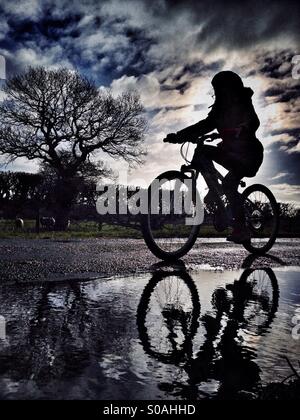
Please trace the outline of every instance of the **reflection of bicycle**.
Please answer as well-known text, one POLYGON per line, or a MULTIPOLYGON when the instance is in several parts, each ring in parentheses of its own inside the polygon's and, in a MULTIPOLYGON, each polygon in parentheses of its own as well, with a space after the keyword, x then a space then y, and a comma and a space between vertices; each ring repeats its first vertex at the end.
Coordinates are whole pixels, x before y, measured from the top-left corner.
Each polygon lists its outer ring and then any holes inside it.
POLYGON ((256 269, 249 268, 244 271, 238 281, 226 286, 227 291, 231 292, 231 298, 227 296, 227 301, 231 303, 231 308, 228 314, 233 319, 237 321, 249 331, 260 334, 267 330, 272 322, 278 309, 279 297, 279 291, 277 279, 272 269, 268 267, 256 269))
POLYGON ((187 359, 190 351, 192 340, 198 328, 198 321, 200 313, 200 304, 197 289, 193 281, 187 272, 180 268, 174 271, 170 270, 160 270, 155 273, 150 281, 145 288, 141 298, 137 313, 137 321, 140 338, 143 344, 144 350, 150 355, 163 362, 177 364, 187 359))
POLYGON ((246 269, 238 280, 224 288, 217 289, 214 293, 212 299, 214 314, 206 314, 200 319, 206 330, 206 340, 195 357, 190 360, 185 369, 189 376, 191 384, 195 386, 203 381, 215 380, 219 381, 218 398, 236 398, 241 390, 250 391, 255 391, 260 383, 260 369, 255 360, 255 352, 248 346, 249 340, 255 342, 255 338, 268 332, 278 309, 279 295, 278 282, 271 268, 261 268, 259 269, 246 269))
POLYGON ((197 362, 213 363, 213 359, 217 351, 217 343, 225 342, 227 347, 225 350, 227 355, 231 347, 236 345, 236 338, 241 330, 257 335, 265 333, 269 328, 278 309, 279 295, 278 283, 274 273, 271 268, 263 268, 255 269, 247 268, 238 280, 224 288, 217 289, 212 296, 212 300, 215 316, 206 314, 199 319, 200 313, 200 304, 197 289, 192 279, 187 272, 181 269, 176 271, 159 271, 155 273, 143 292, 137 313, 137 323, 141 342, 146 353, 162 362, 179 366, 184 364, 191 375, 196 376, 196 372, 191 373, 189 366, 196 366, 197 362), (199 325, 199 320, 206 328, 206 340, 196 357, 193 357, 192 342, 199 325))
MULTIPOLYGON (((183 152, 185 143, 181 147, 181 154, 187 164, 182 166, 180 171, 168 171, 161 174, 149 185, 149 194, 148 213, 142 217, 142 231, 146 244, 155 256, 162 259, 168 259, 181 258, 192 248, 197 238, 201 224, 196 218, 200 210, 196 205, 200 202, 197 187, 197 181, 200 170, 191 166, 187 158, 187 153, 183 152), (186 218, 194 219, 194 223, 186 224, 186 218), (178 197, 182 198, 183 205, 178 203, 178 197)), ((279 217, 278 206, 275 198, 271 191, 265 186, 260 184, 255 184, 248 187, 241 193, 244 206, 247 227, 251 233, 251 240, 242 244, 250 253, 264 254, 272 248, 277 236, 279 225, 279 217)), ((225 230, 232 225, 232 218, 229 206, 220 186, 211 192, 217 199, 215 203, 206 206, 206 217, 212 219, 215 229, 220 232, 225 230)), ((211 134, 203 136, 197 140, 198 149, 206 140, 211 141, 216 139, 219 135, 211 134)), ((208 168, 200 173, 206 182, 210 174, 208 168)), ((218 179, 222 180, 223 176, 215 169, 218 179)), ((241 181, 240 186, 245 188, 245 183, 241 181)))

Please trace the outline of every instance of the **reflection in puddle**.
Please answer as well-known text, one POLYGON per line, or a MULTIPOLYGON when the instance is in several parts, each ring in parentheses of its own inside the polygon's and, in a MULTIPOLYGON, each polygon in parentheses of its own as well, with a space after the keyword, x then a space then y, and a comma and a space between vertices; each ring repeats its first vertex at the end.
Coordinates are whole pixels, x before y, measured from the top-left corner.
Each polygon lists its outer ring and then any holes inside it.
POLYGON ((256 355, 253 350, 259 336, 267 333, 278 309, 279 295, 278 283, 272 268, 263 268, 258 270, 248 269, 243 272, 239 279, 223 287, 218 287, 212 294, 210 310, 200 317, 200 301, 198 291, 191 277, 185 272, 159 272, 155 274, 144 290, 137 315, 140 336, 145 352, 160 361, 180 367, 187 374, 187 381, 174 383, 164 384, 165 388, 177 395, 196 398, 199 394, 198 385, 213 381, 215 390, 220 398, 233 397, 241 390, 254 392, 260 383, 260 369, 254 361, 256 355), (195 347, 194 337, 200 322, 202 331, 201 340, 195 347))
POLYGON ((293 316, 300 303, 299 267, 273 269, 267 267, 223 272, 210 270, 186 271, 182 265, 170 268, 157 265, 152 274, 79 282, 45 283, 38 285, 0 285, 0 315, 5 318, 6 337, 0 340, 0 397, 7 399, 23 398, 76 399, 114 399, 203 398, 215 396, 224 398, 237 396, 241 390, 255 392, 261 385, 271 381, 281 381, 291 373, 283 356, 287 356, 294 364, 299 357, 300 340, 293 340, 291 333, 293 316))

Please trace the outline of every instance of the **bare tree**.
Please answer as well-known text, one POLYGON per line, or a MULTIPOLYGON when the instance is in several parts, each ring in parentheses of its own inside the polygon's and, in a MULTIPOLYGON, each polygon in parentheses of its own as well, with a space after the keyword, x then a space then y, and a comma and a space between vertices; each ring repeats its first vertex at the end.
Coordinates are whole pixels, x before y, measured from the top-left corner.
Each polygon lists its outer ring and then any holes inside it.
POLYGON ((94 83, 77 73, 67 69, 49 70, 42 67, 31 68, 23 74, 14 77, 8 80, 4 88, 7 98, 0 106, 0 152, 8 156, 10 161, 20 157, 25 157, 31 160, 35 159, 53 168, 57 174, 59 179, 57 192, 63 199, 58 201, 57 217, 63 227, 66 222, 71 203, 76 195, 76 183, 73 178, 88 165, 92 166, 96 159, 97 152, 102 151, 115 158, 121 158, 132 164, 140 164, 144 155, 142 145, 146 124, 143 114, 143 108, 136 93, 125 93, 115 98, 109 92, 97 89, 94 83))

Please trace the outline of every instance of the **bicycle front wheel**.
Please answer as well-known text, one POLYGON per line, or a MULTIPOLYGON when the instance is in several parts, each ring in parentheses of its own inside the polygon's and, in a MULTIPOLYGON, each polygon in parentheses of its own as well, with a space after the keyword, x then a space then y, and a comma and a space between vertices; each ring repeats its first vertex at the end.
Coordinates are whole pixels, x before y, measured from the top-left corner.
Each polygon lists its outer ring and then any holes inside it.
POLYGON ((178 259, 185 255, 192 247, 196 241, 200 226, 202 222, 201 206, 197 206, 200 202, 200 198, 195 183, 191 178, 178 171, 167 171, 158 176, 151 184, 148 191, 148 214, 142 216, 142 232, 146 243, 148 247, 155 256, 163 260, 178 259))
POLYGON ((243 244, 244 246, 250 253, 263 254, 269 251, 275 243, 279 228, 279 214, 278 205, 274 196, 270 190, 266 186, 259 184, 255 184, 245 189, 242 195, 244 202, 244 208, 247 226, 251 233, 251 240, 243 244))
POLYGON ((200 312, 200 301, 196 285, 186 271, 157 271, 153 276, 149 283, 145 286, 137 311, 137 322, 140 339, 146 353, 164 363, 168 363, 177 365, 185 361, 189 356, 192 349, 192 341, 197 331, 200 312))

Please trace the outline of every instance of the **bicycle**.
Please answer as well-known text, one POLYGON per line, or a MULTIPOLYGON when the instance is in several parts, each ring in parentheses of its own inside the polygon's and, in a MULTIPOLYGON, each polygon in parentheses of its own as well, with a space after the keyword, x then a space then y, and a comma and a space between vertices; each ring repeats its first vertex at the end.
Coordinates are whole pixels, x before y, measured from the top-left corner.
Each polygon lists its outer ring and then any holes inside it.
MULTIPOLYGON (((199 211, 200 196, 197 187, 197 181, 200 173, 208 185, 207 180, 211 173, 211 169, 204 171, 192 166, 187 157, 188 151, 184 151, 185 144, 195 143, 199 147, 206 141, 213 141, 221 137, 216 132, 200 137, 196 140, 183 143, 180 150, 181 155, 186 162, 179 171, 173 170, 164 172, 153 180, 148 189, 148 212, 142 216, 141 223, 142 234, 149 249, 157 257, 164 260, 179 259, 190 251, 197 239, 203 220, 198 221, 199 211), (178 198, 186 201, 183 206, 178 202, 178 198), (190 218, 189 224, 185 221, 190 218)), ((241 194, 244 205, 246 224, 251 234, 251 239, 241 245, 252 254, 264 254, 270 250, 276 241, 279 227, 279 208, 273 193, 263 184, 254 184, 246 188, 245 182, 241 179, 240 187, 245 188, 241 194)), ((206 205, 204 209, 204 220, 211 217, 216 230, 221 232, 232 226, 233 221, 229 204, 220 184, 212 192, 217 199, 214 205, 206 205)), ((213 167, 219 181, 223 180, 222 174, 213 167)))

